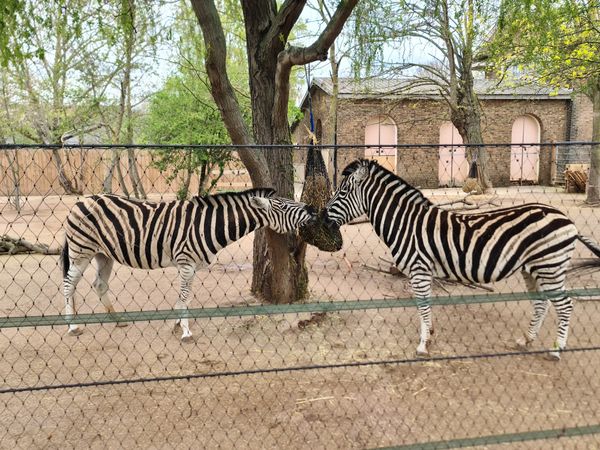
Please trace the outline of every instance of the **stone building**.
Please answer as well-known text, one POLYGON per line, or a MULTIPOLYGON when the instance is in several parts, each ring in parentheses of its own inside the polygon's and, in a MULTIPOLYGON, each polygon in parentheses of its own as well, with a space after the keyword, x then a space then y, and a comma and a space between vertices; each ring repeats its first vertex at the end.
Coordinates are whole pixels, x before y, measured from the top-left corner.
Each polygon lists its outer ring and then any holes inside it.
MULTIPOLYGON (((434 187, 461 184, 468 174, 469 166, 461 137, 450 121, 449 108, 439 94, 430 87, 407 87, 407 79, 372 79, 365 81, 341 78, 339 85, 337 125, 332 122, 330 111, 332 101, 333 85, 329 78, 317 78, 312 81, 309 93, 305 94, 301 106, 305 117, 292 126, 293 141, 298 144, 310 143, 310 124, 309 104, 312 104, 315 134, 320 144, 327 145, 337 143, 337 174, 351 161, 359 157, 374 158, 413 184, 423 187, 434 187), (345 147, 353 145, 374 145, 371 147, 345 147)), ((584 96, 572 98, 570 91, 562 90, 555 92, 536 86, 499 86, 497 80, 476 80, 475 88, 482 106, 482 134, 490 156, 491 178, 495 187, 514 183, 551 184, 560 180, 565 165, 575 149, 561 144, 567 141, 591 141, 591 102, 584 96)), ((296 163, 302 179, 303 151, 296 156, 296 163)), ((333 167, 333 149, 323 150, 330 167, 333 167)), ((572 159, 579 161, 588 149, 582 148, 572 159)))

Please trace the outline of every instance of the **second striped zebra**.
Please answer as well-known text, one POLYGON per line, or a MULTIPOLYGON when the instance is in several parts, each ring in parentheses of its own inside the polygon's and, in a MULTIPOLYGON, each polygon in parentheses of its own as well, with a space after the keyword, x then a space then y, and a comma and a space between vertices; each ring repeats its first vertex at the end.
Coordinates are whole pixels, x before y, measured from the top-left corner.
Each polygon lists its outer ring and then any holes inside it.
MULTIPOLYGON (((347 166, 343 172, 344 179, 326 207, 326 220, 338 227, 363 214, 367 215, 375 231, 390 249, 395 263, 399 270, 409 277, 413 293, 416 298, 421 324, 417 355, 428 355, 427 343, 433 330, 430 302, 432 278, 458 280, 463 283, 487 283, 501 280, 520 271, 530 292, 544 292, 556 309, 559 320, 557 339, 549 354, 554 359, 560 359, 560 351, 566 347, 570 320, 573 305, 571 298, 565 294, 565 279, 577 239, 600 259, 600 245, 590 238, 580 235, 572 221, 556 208, 541 204, 527 204, 476 213, 461 213, 449 211, 437 207, 418 190, 374 161, 358 160, 347 166)), ((518 342, 522 346, 528 346, 535 340, 548 309, 549 300, 533 300, 533 314, 526 337, 518 342)), ((599 266, 600 260, 595 260, 590 264, 599 266)))

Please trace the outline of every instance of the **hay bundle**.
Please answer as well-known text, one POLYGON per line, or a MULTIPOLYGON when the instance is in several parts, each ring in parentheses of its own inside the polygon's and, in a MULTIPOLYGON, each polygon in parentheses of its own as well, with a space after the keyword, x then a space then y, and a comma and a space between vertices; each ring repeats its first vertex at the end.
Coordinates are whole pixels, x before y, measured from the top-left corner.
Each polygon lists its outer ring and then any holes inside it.
POLYGON ((587 171, 581 170, 571 170, 567 169, 565 172, 565 184, 567 192, 584 193, 586 192, 586 187, 588 178, 587 171))
MULTIPOLYGON (((320 151, 312 146, 308 148, 307 159, 305 169, 305 182, 301 197, 301 201, 309 205, 322 212, 331 197, 331 185, 322 155, 320 151)), ((343 242, 339 228, 329 229, 323 220, 323 215, 319 213, 319 218, 315 224, 304 226, 300 228, 300 235, 307 243, 316 247, 323 251, 333 252, 341 249, 343 242)))

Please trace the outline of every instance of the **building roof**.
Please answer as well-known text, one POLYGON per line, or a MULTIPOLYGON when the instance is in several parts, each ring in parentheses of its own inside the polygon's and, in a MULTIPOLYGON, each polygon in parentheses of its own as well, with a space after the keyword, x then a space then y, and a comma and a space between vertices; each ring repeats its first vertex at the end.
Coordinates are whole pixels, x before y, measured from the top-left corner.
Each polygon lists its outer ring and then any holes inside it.
MULTIPOLYGON (((414 98, 440 98, 439 91, 432 85, 415 83, 416 78, 373 78, 358 80, 351 78, 339 78, 339 98, 352 99, 373 99, 378 98, 391 99, 414 98)), ((542 100, 571 99, 571 91, 566 89, 557 90, 535 85, 518 85, 514 83, 485 79, 474 79, 475 91, 481 99, 519 99, 542 100)), ((311 87, 318 87, 329 95, 333 95, 333 84, 331 78, 314 78, 311 83, 311 87)), ((306 101, 306 93, 302 102, 302 105, 306 101)))

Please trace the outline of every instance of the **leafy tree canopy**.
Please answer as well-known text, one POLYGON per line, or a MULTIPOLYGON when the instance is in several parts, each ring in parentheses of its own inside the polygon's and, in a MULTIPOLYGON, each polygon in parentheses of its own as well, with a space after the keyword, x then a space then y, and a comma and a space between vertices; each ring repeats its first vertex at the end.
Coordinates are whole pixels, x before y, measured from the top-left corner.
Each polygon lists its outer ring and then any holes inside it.
POLYGON ((502 3, 496 35, 489 48, 496 66, 502 72, 515 69, 526 78, 557 87, 572 88, 589 93, 590 84, 596 84, 600 78, 600 3, 596 0, 506 0, 502 3))

